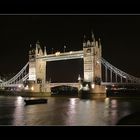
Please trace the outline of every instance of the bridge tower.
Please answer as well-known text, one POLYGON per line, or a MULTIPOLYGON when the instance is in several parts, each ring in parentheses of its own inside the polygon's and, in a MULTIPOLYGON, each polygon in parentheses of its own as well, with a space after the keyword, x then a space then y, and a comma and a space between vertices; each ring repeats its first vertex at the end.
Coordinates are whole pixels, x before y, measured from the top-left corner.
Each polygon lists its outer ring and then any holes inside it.
POLYGON ((46 78, 46 61, 43 61, 43 59, 38 59, 38 57, 41 57, 46 55, 46 47, 44 47, 44 53, 43 50, 41 48, 39 41, 37 41, 36 43, 35 50, 34 48, 29 51, 29 83, 30 87, 32 86, 33 93, 34 92, 44 92, 45 88, 46 78))
POLYGON ((101 65, 102 49, 101 43, 99 38, 99 41, 96 41, 93 32, 92 35, 91 40, 86 40, 86 38, 84 35, 83 47, 84 59, 83 57, 84 65, 84 81, 86 82, 90 82, 92 86, 91 93, 105 93, 105 87, 101 85, 102 74, 101 65))

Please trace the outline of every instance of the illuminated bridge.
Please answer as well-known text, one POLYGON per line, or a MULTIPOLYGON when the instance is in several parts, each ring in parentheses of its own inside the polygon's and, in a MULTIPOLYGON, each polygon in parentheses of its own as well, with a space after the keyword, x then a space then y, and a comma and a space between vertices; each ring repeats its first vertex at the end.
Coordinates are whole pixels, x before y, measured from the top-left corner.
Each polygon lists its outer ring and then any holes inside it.
POLYGON ((62 52, 64 53, 58 52, 57 52, 53 54, 47 54, 46 49, 44 46, 44 51, 42 50, 40 45, 38 41, 36 44, 36 48, 29 51, 29 62, 12 78, 7 81, 3 82, 3 80, 0 84, 1 89, 2 88, 11 87, 16 87, 24 89, 27 89, 32 85, 31 87, 34 92, 40 92, 38 91, 46 92, 50 91, 52 87, 64 85, 75 87, 79 88, 80 86, 79 82, 77 81, 74 83, 51 83, 47 81, 46 80, 46 62, 55 61, 65 60, 76 59, 83 59, 84 65, 84 73, 83 78, 79 77, 80 78, 79 80, 83 79, 85 81, 90 82, 100 87, 100 86, 117 85, 140 85, 140 78, 138 78, 127 73, 114 66, 102 57, 102 48, 100 40, 96 41, 93 35, 92 33, 92 40, 83 41, 83 50, 78 51, 62 52), (26 84, 28 83, 29 85, 26 84))

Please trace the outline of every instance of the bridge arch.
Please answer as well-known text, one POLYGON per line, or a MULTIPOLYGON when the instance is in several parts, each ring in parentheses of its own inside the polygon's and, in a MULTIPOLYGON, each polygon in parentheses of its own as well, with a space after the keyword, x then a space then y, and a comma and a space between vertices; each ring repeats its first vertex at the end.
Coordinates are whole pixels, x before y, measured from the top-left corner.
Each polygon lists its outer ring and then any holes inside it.
POLYGON ((78 87, 74 87, 69 85, 61 85, 52 87, 51 88, 52 95, 55 95, 53 94, 58 95, 78 95, 78 87))

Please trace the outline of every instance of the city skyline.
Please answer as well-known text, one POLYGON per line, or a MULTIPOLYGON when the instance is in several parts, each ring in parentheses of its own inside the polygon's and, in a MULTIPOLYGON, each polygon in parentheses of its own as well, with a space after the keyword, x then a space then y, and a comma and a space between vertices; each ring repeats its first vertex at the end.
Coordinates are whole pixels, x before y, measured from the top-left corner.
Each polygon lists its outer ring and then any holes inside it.
MULTIPOLYGON (((0 35, 1 47, 1 52, 0 59, 1 69, 0 74, 17 73, 28 61, 28 54, 30 47, 31 43, 33 47, 38 39, 42 47, 46 46, 47 50, 47 53, 52 53, 52 47, 54 52, 58 51, 63 52, 64 50, 64 46, 66 46, 65 51, 82 50, 83 36, 86 35, 87 39, 91 39, 91 30, 94 33, 96 40, 101 39, 102 47, 102 54, 105 59, 115 66, 124 71, 136 77, 140 77, 140 67, 138 63, 139 58, 140 44, 139 40, 140 34, 140 29, 139 25, 140 21, 140 15, 130 15, 0 15, 1 22, 0 27, 1 34, 0 35)), ((77 60, 77 62, 70 61, 72 62, 66 64, 67 69, 63 70, 64 68, 58 70, 63 72, 71 68, 74 64, 73 68, 77 67, 73 70, 77 71, 72 76, 78 75, 78 70, 80 70, 77 65, 77 63, 82 63, 77 60)), ((60 66, 66 65, 58 63, 60 66)), ((52 66, 54 70, 56 66, 52 66)))

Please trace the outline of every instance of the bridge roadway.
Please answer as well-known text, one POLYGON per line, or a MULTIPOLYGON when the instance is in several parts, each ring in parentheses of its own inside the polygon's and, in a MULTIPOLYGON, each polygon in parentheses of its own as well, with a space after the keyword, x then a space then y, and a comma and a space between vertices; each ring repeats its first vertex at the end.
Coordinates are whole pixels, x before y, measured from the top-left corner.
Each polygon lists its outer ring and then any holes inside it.
MULTIPOLYGON (((69 86, 79 88, 79 83, 51 83, 50 82, 49 87, 64 86, 69 86)), ((18 88, 25 86, 22 84, 10 84, 8 85, 3 86, 6 87, 20 87, 18 88)), ((47 86, 47 85, 48 84, 44 85, 47 86)))
MULTIPOLYGON (((110 82, 101 82, 101 85, 106 86, 114 86, 112 85, 121 86, 134 85, 139 85, 139 83, 122 83, 116 82, 118 83, 110 82)), ((77 87, 78 88, 79 87, 79 83, 50 83, 50 87, 61 86, 63 85, 68 86, 77 87)))
POLYGON ((101 82, 101 85, 107 86, 111 86, 115 85, 118 86, 122 86, 133 85, 137 86, 135 85, 140 85, 139 83, 130 83, 126 82, 126 83, 121 82, 123 83, 115 82, 101 82))
POLYGON ((76 59, 83 58, 83 50, 79 51, 72 51, 63 53, 57 52, 55 54, 51 54, 44 56, 37 56, 37 59, 41 59, 45 61, 54 61, 63 60, 76 59))
POLYGON ((69 86, 79 88, 79 83, 50 83, 50 87, 63 86, 69 86))
MULTIPOLYGON (((116 86, 114 85, 119 86, 135 85, 139 85, 139 83, 120 83, 116 82, 118 83, 115 83, 111 82, 113 83, 109 82, 101 82, 101 85, 108 86, 114 86, 112 85, 116 86)), ((69 86, 79 88, 80 84, 79 86, 79 83, 50 83, 49 85, 50 87, 63 86, 69 86)), ((6 85, 3 87, 23 87, 23 84, 8 84, 10 85, 6 85)), ((47 86, 47 85, 48 84, 44 85, 47 86)))

